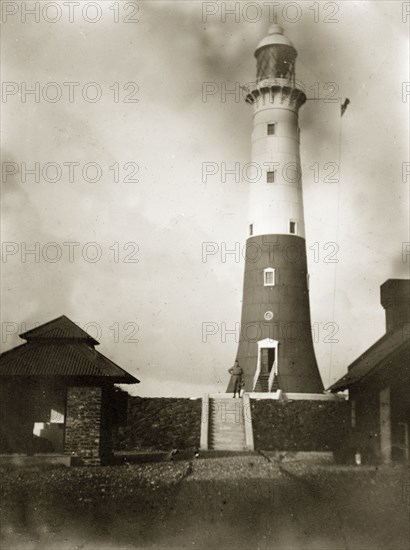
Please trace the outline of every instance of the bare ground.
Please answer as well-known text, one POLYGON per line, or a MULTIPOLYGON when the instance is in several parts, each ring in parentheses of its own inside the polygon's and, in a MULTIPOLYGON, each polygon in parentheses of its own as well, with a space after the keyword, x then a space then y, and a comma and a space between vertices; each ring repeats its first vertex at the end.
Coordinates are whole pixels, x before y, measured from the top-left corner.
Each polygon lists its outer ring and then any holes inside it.
POLYGON ((174 548, 313 550, 402 550, 409 549, 409 506, 410 490, 409 471, 406 467, 389 468, 316 465, 293 462, 281 464, 276 458, 253 455, 200 458, 196 460, 167 461, 94 468, 63 468, 3 469, 1 510, 2 550, 85 549, 174 548))

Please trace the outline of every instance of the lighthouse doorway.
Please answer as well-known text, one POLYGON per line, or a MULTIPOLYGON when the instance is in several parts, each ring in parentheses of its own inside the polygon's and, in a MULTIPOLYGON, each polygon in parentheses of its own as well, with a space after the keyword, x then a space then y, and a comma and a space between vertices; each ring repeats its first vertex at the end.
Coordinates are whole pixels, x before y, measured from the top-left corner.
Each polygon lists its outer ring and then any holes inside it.
POLYGON ((269 375, 273 367, 275 359, 275 348, 261 348, 261 367, 260 372, 265 375, 269 375))
POLYGON ((258 392, 269 392, 274 390, 274 383, 278 370, 278 359, 277 355, 278 345, 277 341, 270 339, 266 339, 258 342, 258 353, 256 369, 254 377, 253 391, 258 392))

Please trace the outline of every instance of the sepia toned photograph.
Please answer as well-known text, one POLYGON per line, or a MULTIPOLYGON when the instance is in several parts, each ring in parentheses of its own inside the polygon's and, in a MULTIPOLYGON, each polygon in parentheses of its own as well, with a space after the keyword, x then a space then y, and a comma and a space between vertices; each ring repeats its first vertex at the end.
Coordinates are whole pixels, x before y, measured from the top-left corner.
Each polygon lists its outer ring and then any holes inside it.
POLYGON ((157 0, 1 0, 1 174, 0 535, 1 550, 111 550, 180 549, 239 550, 407 550, 410 546, 410 235, 409 207, 410 1, 386 0, 289 1, 157 0))

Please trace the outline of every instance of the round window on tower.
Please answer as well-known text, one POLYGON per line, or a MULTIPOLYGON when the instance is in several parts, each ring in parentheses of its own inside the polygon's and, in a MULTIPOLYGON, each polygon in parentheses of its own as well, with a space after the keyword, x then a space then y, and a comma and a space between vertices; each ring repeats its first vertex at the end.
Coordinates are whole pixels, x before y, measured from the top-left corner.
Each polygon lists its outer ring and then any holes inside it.
POLYGON ((264 319, 268 321, 272 320, 274 316, 273 312, 271 311, 267 311, 264 315, 264 319))

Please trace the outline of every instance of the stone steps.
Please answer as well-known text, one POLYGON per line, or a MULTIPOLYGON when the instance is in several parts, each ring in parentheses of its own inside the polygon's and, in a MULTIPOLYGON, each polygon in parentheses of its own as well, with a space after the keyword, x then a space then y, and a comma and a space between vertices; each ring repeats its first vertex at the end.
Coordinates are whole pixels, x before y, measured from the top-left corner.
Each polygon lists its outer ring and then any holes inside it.
MULTIPOLYGON (((269 374, 260 374, 256 383, 254 391, 257 392, 262 392, 267 393, 269 390, 269 374)), ((276 392, 279 388, 277 376, 275 375, 272 385, 271 392, 276 392)))
POLYGON ((246 448, 245 428, 244 423, 243 404, 241 398, 215 398, 210 400, 209 433, 209 448, 215 450, 228 450, 241 451, 246 448))

